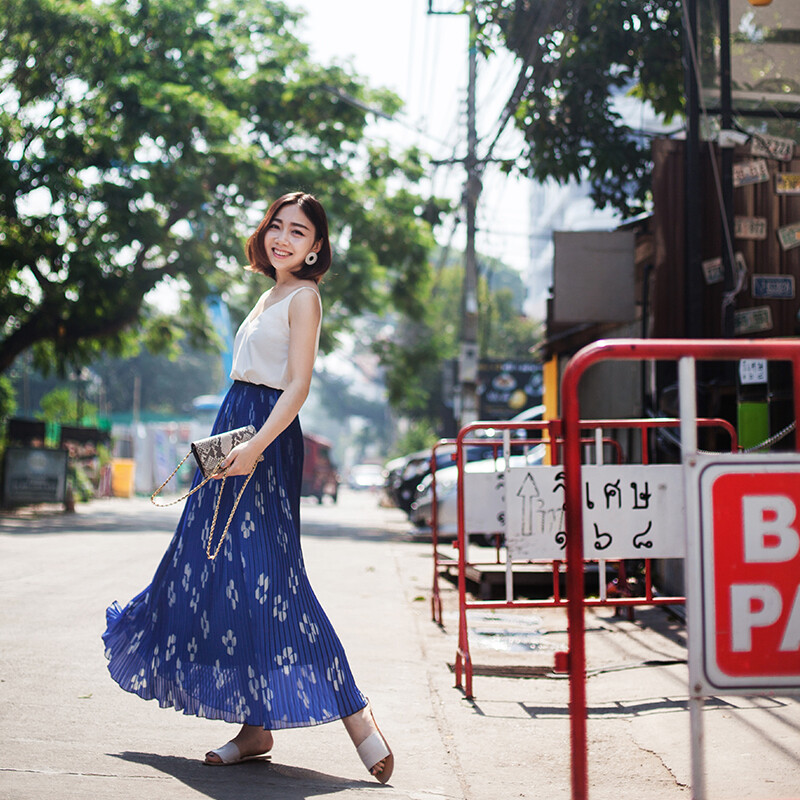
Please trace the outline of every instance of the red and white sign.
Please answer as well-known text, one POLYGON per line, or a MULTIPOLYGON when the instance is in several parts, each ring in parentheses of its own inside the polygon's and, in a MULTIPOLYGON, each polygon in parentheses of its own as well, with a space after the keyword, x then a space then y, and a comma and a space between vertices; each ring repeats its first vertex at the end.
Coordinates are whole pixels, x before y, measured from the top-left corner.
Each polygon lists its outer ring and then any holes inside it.
POLYGON ((800 689, 800 465, 796 462, 748 463, 739 456, 739 464, 709 464, 700 471, 700 501, 702 580, 703 674, 713 688, 735 690, 800 689))

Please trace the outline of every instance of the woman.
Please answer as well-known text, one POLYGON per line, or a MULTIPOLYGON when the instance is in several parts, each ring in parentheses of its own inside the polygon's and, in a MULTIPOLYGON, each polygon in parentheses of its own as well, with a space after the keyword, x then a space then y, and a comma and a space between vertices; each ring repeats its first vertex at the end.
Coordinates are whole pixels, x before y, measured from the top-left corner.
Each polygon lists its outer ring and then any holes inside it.
POLYGON ((257 431, 252 439, 235 447, 223 463, 227 484, 212 480, 188 499, 175 534, 151 584, 122 609, 116 602, 107 610, 108 624, 104 637, 110 673, 122 688, 189 714, 239 723, 243 726, 230 742, 205 754, 206 765, 230 765, 261 756, 272 750, 274 729, 309 726, 341 718, 367 769, 382 783, 389 781, 395 760, 374 721, 368 702, 355 685, 342 645, 308 582, 298 534, 303 445, 298 413, 308 394, 319 338, 322 313, 318 282, 329 268, 332 255, 325 212, 315 197, 297 191, 276 200, 246 245, 251 269, 271 277, 276 285, 263 294, 241 326, 235 338, 231 387, 216 418, 214 434, 253 424, 257 431), (253 476, 231 521, 229 533, 216 560, 207 559, 211 522, 218 497, 220 529, 228 518, 240 488, 255 466, 253 476))

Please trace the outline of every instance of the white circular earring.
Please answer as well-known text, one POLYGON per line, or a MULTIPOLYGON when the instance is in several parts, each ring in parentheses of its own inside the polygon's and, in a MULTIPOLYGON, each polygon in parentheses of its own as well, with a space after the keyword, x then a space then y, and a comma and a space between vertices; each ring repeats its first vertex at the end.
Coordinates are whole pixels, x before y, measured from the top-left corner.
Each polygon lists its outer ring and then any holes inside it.
POLYGON ((305 257, 305 263, 310 266, 314 265, 318 261, 318 256, 316 252, 312 251, 305 257))

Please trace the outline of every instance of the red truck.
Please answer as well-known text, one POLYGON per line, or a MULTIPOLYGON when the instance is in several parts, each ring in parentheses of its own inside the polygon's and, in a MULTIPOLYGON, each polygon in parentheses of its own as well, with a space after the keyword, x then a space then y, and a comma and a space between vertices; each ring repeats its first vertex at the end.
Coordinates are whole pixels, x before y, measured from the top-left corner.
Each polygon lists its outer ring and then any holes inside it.
POLYGON ((317 498, 318 503, 322 503, 325 495, 330 496, 334 503, 337 501, 340 478, 332 459, 332 443, 328 440, 314 434, 304 434, 304 457, 301 492, 302 496, 313 496, 317 498))

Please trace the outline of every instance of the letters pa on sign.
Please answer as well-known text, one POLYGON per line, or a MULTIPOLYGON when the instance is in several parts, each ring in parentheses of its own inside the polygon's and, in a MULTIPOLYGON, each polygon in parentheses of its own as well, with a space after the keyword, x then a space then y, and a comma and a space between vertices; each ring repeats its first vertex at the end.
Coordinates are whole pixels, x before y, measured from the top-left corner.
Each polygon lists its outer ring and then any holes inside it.
POLYGON ((800 675, 800 473, 742 473, 719 476, 713 483, 712 498, 714 511, 713 544, 715 631, 716 666, 725 674, 734 677, 768 675, 783 676, 800 675))

